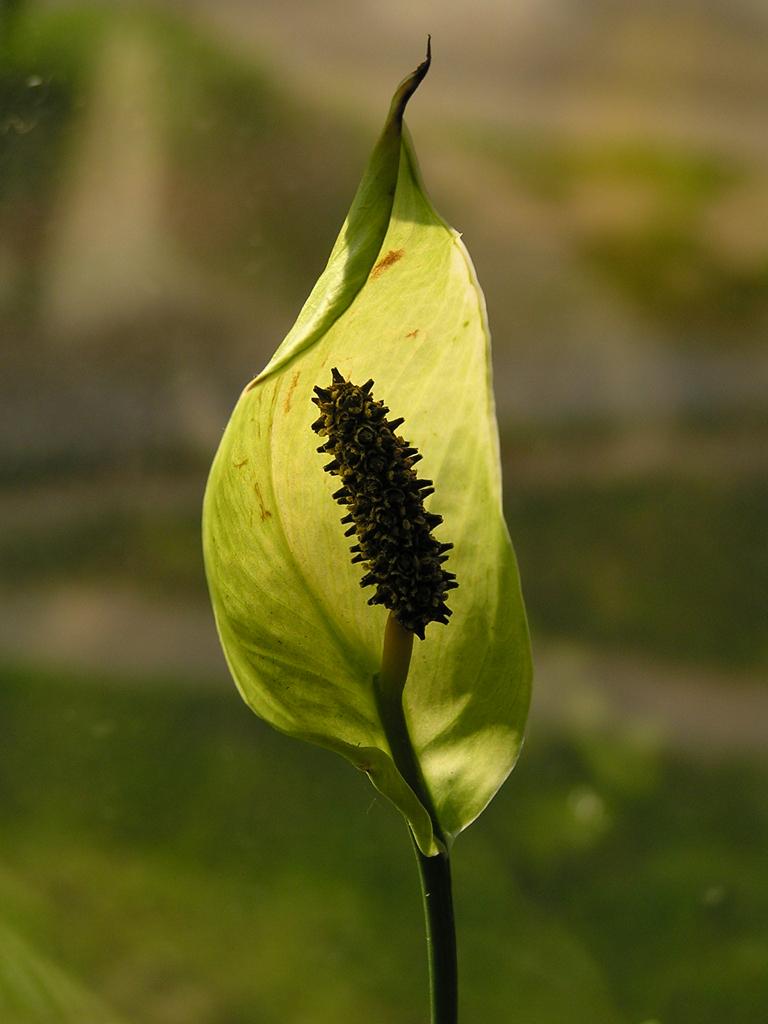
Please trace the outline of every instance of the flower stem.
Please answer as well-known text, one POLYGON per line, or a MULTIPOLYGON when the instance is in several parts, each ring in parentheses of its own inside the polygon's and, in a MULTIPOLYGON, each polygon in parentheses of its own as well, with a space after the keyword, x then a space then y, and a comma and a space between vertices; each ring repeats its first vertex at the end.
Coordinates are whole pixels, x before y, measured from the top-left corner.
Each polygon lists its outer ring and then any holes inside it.
POLYGON ((419 869, 426 925, 431 1005, 431 1024, 456 1024, 458 1012, 458 985, 456 937, 452 895, 450 863, 447 853, 427 858, 413 841, 419 869))
POLYGON ((412 835, 419 871, 425 916, 430 986, 431 1024, 457 1024, 457 956, 449 858, 443 834, 438 823, 431 797, 422 775, 411 741, 403 709, 403 696, 413 645, 413 633, 405 629, 391 613, 386 625, 380 675, 376 679, 376 697, 385 731, 396 767, 430 814, 434 832, 444 852, 430 857, 423 854, 412 835))

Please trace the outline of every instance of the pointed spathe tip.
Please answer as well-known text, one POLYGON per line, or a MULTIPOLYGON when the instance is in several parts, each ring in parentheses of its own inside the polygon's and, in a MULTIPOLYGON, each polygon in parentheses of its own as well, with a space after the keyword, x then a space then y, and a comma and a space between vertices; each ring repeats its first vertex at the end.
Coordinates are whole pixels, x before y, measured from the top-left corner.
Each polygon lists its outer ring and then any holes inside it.
POLYGON ((399 125, 402 120, 407 104, 411 97, 425 77, 429 70, 432 58, 431 33, 427 39, 427 45, 425 58, 412 73, 407 76, 400 84, 394 95, 387 124, 395 123, 399 125))

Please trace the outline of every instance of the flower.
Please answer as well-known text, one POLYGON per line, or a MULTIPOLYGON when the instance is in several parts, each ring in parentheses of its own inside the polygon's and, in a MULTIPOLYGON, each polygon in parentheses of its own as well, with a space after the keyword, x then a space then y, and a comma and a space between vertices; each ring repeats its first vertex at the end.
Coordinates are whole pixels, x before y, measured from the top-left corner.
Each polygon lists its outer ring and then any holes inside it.
MULTIPOLYGON (((423 854, 438 853, 440 834, 449 842, 481 812, 514 766, 521 745, 530 696, 531 665, 527 627, 514 556, 502 513, 498 442, 490 377, 489 337, 482 294, 461 238, 438 216, 425 196, 403 120, 405 105, 429 67, 429 58, 401 84, 330 260, 293 327, 263 372, 244 389, 222 439, 206 489, 203 526, 206 572, 222 646, 236 684, 251 709, 281 731, 340 752, 361 770, 405 814, 423 854), (396 597, 368 604, 332 500, 335 484, 322 468, 312 436, 313 394, 326 417, 329 373, 334 366, 343 382, 376 380, 376 389, 406 421, 410 443, 400 450, 404 472, 394 483, 401 489, 409 482, 416 448, 423 457, 425 522, 436 528, 436 513, 427 505, 438 498, 446 536, 453 544, 450 575, 442 570, 425 602, 439 596, 439 615, 454 574, 462 585, 451 594, 451 625, 432 628, 415 650, 402 701, 409 733, 432 804, 430 812, 396 768, 376 703, 373 682, 379 670, 385 621, 396 597)), ((429 619, 403 620, 406 626, 422 633, 429 619)), ((428 552, 438 560, 447 552, 436 539, 428 552)), ((343 465, 334 440, 330 468, 343 465)), ((364 558, 375 562, 376 550, 365 549, 364 558)), ((374 577, 378 590, 392 584, 374 577)))

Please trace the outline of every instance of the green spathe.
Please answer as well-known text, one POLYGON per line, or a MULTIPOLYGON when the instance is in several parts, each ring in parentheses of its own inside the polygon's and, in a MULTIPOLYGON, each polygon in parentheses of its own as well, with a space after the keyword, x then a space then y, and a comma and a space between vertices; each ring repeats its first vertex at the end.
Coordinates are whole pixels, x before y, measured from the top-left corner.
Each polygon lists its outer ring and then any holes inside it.
POLYGON ((220 638, 232 675, 249 707, 278 730, 337 751, 362 770, 407 818, 421 851, 430 856, 440 851, 435 831, 449 842, 481 813, 513 767, 520 749, 530 698, 531 664, 526 622, 514 556, 502 514, 498 442, 490 377, 489 339, 483 297, 461 237, 440 219, 424 194, 402 117, 406 102, 428 69, 427 61, 397 89, 388 118, 328 264, 294 326, 264 371, 242 392, 212 466, 205 498, 203 524, 206 570, 220 638), (455 544, 447 565, 461 584, 451 595, 452 619, 448 625, 430 624, 423 642, 417 641, 404 694, 405 714, 412 743, 435 808, 438 826, 395 767, 376 705, 373 680, 380 667, 386 611, 368 606, 359 568, 351 564, 339 508, 330 497, 337 485, 324 471, 311 426, 317 411, 310 399, 314 385, 327 383, 332 365, 353 381, 375 380, 375 394, 406 421, 400 431, 424 455, 419 474, 434 480, 435 491, 426 506, 445 517, 435 536, 455 544))

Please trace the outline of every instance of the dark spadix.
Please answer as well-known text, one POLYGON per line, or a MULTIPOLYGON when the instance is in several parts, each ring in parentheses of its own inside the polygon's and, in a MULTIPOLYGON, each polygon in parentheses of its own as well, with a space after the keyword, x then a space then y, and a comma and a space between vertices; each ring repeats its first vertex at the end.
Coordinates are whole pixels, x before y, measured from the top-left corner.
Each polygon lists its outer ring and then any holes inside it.
POLYGON ((452 544, 437 541, 431 531, 443 521, 441 516, 425 511, 423 499, 434 491, 431 480, 419 480, 413 467, 420 457, 408 442, 394 432, 404 419, 387 420, 388 408, 372 396, 372 379, 359 387, 348 381, 334 367, 330 387, 315 387, 313 401, 321 411, 311 428, 328 439, 317 451, 332 456, 324 471, 341 478, 343 486, 332 495, 347 511, 341 522, 349 526, 344 535, 358 538, 352 549, 354 563, 361 563, 366 571, 359 585, 377 587, 368 604, 387 607, 404 627, 423 639, 426 626, 431 622, 447 623, 451 613, 445 602, 448 591, 456 587, 455 575, 442 569, 452 544))

